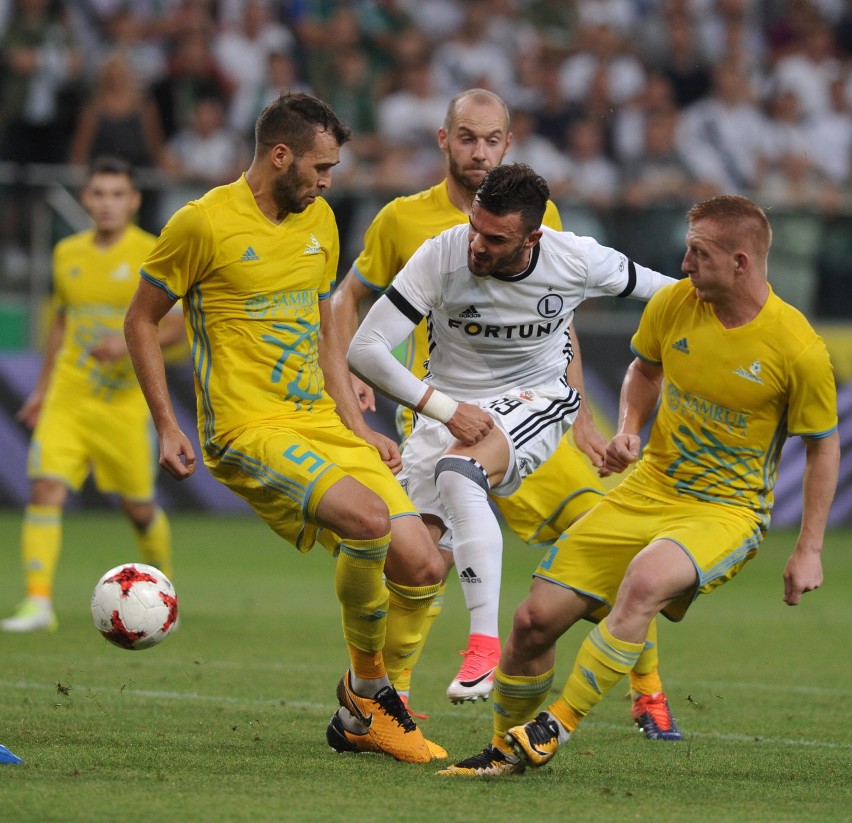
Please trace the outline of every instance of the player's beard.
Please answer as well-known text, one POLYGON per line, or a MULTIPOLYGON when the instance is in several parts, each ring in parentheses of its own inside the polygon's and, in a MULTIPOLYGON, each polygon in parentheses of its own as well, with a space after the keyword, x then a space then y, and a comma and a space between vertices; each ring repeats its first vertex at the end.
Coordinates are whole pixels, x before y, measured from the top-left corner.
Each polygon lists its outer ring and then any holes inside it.
POLYGON ((272 196, 278 211, 278 217, 282 218, 290 213, 302 213, 309 205, 308 197, 318 196, 318 194, 305 189, 305 182, 298 172, 296 161, 295 160, 285 172, 274 179, 272 190, 272 196))
POLYGON ((522 242, 515 250, 500 257, 494 257, 490 256, 477 258, 469 245, 467 258, 468 268, 475 277, 484 277, 499 274, 510 276, 520 274, 528 263, 525 259, 526 251, 522 242))
POLYGON ((455 182, 472 196, 474 195, 484 176, 490 167, 484 167, 477 169, 471 169, 464 171, 450 152, 448 155, 448 171, 449 175, 455 182))

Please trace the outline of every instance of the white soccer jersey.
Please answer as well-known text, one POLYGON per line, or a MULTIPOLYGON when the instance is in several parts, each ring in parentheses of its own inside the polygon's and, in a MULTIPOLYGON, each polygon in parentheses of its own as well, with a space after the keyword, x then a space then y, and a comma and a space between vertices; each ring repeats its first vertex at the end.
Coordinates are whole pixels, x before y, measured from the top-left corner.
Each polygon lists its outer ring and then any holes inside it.
POLYGON ((540 242, 532 249, 529 267, 516 276, 474 276, 468 269, 469 226, 464 224, 449 229, 423 244, 407 263, 361 325, 350 348, 350 363, 354 370, 387 393, 414 408, 423 396, 424 384, 391 364, 386 355, 403 329, 427 317, 430 349, 425 382, 459 401, 495 395, 512 388, 546 385, 561 378, 573 354, 568 330, 576 307, 585 299, 600 296, 632 297, 645 300, 673 279, 633 263, 626 256, 591 239, 543 227, 540 242), (386 300, 408 319, 408 324, 398 322, 386 300))

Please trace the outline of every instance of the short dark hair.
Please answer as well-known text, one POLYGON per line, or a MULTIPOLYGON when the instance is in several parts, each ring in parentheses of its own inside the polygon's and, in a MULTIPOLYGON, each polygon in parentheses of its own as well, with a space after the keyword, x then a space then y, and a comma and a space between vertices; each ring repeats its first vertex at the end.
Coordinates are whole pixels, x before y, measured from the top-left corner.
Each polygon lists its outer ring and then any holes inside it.
POLYGON ((113 174, 126 176, 134 187, 136 187, 136 175, 134 166, 128 161, 121 157, 109 155, 99 155, 90 162, 87 172, 86 179, 89 180, 94 176, 98 174, 113 174))
POLYGON ((520 162, 492 167, 485 175, 474 197, 488 212, 500 216, 510 213, 520 213, 527 231, 534 231, 541 226, 550 195, 548 183, 530 167, 520 162))
POLYGON ((351 130, 340 119, 327 103, 309 94, 298 92, 283 94, 268 104, 258 116, 255 129, 256 146, 271 146, 281 143, 286 144, 296 156, 304 155, 312 146, 317 131, 327 131, 332 134, 340 147, 351 138, 351 130))

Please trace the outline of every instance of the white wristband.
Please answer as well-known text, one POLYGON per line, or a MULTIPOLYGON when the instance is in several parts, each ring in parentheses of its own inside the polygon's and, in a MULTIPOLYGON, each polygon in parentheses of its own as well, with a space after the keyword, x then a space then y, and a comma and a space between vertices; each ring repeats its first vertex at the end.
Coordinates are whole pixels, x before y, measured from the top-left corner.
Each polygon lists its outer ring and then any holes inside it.
POLYGON ((454 415, 458 407, 458 402, 446 395, 434 389, 420 411, 420 413, 438 420, 443 423, 447 423, 454 415))

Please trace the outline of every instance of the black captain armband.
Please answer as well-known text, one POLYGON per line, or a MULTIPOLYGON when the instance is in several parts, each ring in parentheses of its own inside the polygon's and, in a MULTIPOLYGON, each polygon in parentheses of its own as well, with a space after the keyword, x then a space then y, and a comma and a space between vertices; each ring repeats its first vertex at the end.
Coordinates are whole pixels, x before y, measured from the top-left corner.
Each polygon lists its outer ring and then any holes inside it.
POLYGON ((630 296, 636 287, 637 279, 635 263, 631 260, 628 259, 628 280, 627 284, 620 294, 616 297, 623 298, 630 296))
MULTIPOLYGON (((400 293, 391 286, 383 293, 389 300, 408 320, 416 325, 420 323, 424 316, 407 301, 400 293)), ((635 274, 634 276, 634 284, 635 282, 635 274)))

